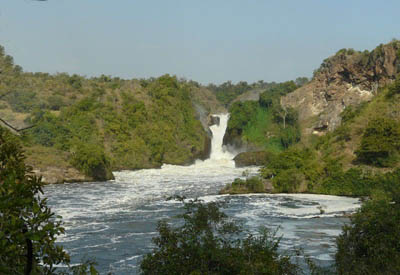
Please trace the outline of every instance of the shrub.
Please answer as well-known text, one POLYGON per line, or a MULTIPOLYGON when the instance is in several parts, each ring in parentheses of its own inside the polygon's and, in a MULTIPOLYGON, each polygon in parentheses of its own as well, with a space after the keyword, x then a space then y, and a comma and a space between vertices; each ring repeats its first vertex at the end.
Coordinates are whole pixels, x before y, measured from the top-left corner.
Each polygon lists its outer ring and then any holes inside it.
POLYGON ((107 179, 112 177, 109 161, 104 152, 104 148, 99 145, 91 143, 77 143, 72 153, 71 164, 83 172, 87 175, 94 178, 96 180, 102 180, 107 179))
POLYGON ((338 274, 397 274, 400 269, 400 245, 399 241, 400 233, 400 201, 396 200, 392 201, 388 200, 369 201, 355 214, 351 218, 351 224, 344 226, 342 234, 338 237, 337 242, 338 250, 336 254, 336 263, 338 274))
POLYGON ((61 107, 65 106, 65 105, 64 101, 62 97, 57 95, 53 95, 48 98, 48 105, 51 110, 60 110, 61 107))
POLYGON ((399 75, 394 82, 390 86, 389 84, 388 91, 388 97, 391 97, 397 94, 400 94, 400 75, 399 75))
POLYGON ((36 107, 39 107, 39 103, 35 93, 31 92, 15 91, 6 96, 5 99, 7 100, 11 107, 13 111, 18 112, 27 113, 31 111, 36 107))
POLYGON ((283 256, 278 253, 279 238, 266 229, 262 230, 259 235, 255 236, 250 234, 243 239, 243 233, 235 223, 229 220, 227 216, 219 210, 219 205, 215 203, 203 204, 198 201, 190 201, 184 205, 185 210, 184 214, 180 216, 183 220, 183 226, 173 228, 165 221, 160 222, 158 226, 159 236, 152 240, 156 246, 153 252, 146 255, 140 265, 143 274, 262 274, 296 274, 300 273, 299 267, 292 263, 289 256, 283 256))
POLYGON ((369 122, 364 132, 359 149, 355 152, 359 161, 363 163, 374 165, 382 167, 391 166, 396 162, 397 154, 400 148, 400 123, 390 118, 384 117, 374 119, 369 122))

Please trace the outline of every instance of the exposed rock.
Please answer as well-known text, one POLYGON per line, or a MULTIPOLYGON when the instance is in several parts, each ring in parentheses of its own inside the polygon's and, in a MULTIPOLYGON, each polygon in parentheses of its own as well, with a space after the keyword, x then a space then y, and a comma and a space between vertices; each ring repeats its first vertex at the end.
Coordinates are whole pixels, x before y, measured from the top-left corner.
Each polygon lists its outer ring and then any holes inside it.
POLYGON ((236 155, 234 159, 236 168, 237 167, 242 167, 255 165, 258 166, 265 165, 268 160, 269 156, 268 152, 262 151, 258 151, 256 152, 243 152, 236 155))
POLYGON ((193 157, 189 163, 185 163, 188 165, 192 164, 198 159, 204 160, 209 158, 211 153, 211 138, 208 136, 205 137, 203 149, 204 150, 196 152, 193 147, 192 151, 193 157))
POLYGON ((396 41, 385 45, 381 45, 371 52, 356 52, 353 50, 341 50, 336 55, 325 60, 318 71, 316 71, 312 81, 282 98, 281 104, 295 108, 299 111, 299 120, 305 129, 305 134, 322 134, 327 131, 332 131, 340 125, 341 121, 340 113, 348 106, 353 105, 357 105, 372 98, 377 93, 377 89, 393 81, 400 70, 400 42, 396 41))
POLYGON ((219 126, 220 122, 220 118, 217 116, 210 115, 208 118, 208 126, 216 125, 219 126))
POLYGON ((35 175, 40 176, 42 177, 42 181, 47 184, 55 184, 67 182, 89 182, 94 180, 90 177, 86 176, 74 168, 70 167, 65 169, 57 167, 47 167, 46 171, 41 169, 36 169, 32 171, 35 175))

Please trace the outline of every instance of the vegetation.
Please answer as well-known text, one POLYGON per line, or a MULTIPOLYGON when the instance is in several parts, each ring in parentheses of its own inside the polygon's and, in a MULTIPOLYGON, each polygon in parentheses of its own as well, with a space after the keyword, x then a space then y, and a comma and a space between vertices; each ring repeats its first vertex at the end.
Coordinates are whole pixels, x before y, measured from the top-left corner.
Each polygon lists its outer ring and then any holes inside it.
POLYGON ((180 216, 183 220, 183 225, 176 227, 172 227, 165 221, 159 223, 158 228, 159 236, 153 240, 156 247, 152 253, 146 255, 141 264, 142 274, 300 274, 301 270, 297 265, 292 263, 291 257, 279 254, 277 250, 280 239, 264 228, 258 235, 249 234, 243 239, 243 233, 238 226, 219 210, 219 205, 215 203, 203 204, 198 201, 191 201, 184 204, 185 213, 180 216))
MULTIPOLYGON (((47 205, 47 201, 43 196, 41 179, 32 175, 30 167, 25 165, 23 152, 19 143, 11 133, 0 127, 0 274, 65 274, 55 268, 57 264, 69 265, 70 261, 69 255, 61 247, 55 244, 57 236, 64 233, 61 223, 60 217, 56 217, 47 205)), ((98 274, 91 261, 69 269, 74 274, 98 274)))
POLYGON ((255 176, 253 177, 244 179, 237 178, 230 184, 227 185, 224 189, 219 192, 223 194, 225 193, 234 194, 255 193, 261 193, 265 192, 265 187, 262 181, 259 177, 255 176))
POLYGON ((247 82, 243 81, 238 82, 237 84, 233 84, 231 81, 227 81, 218 86, 214 84, 210 84, 206 87, 215 93, 217 99, 226 107, 228 107, 234 99, 248 91, 255 90, 264 89, 275 84, 273 83, 266 83, 262 81, 257 82, 252 84, 248 84, 247 82))
MULTIPOLYGON (((398 191, 396 197, 369 201, 355 214, 351 218, 351 224, 344 226, 343 231, 337 240, 338 250, 336 254, 336 263, 338 274, 397 274, 400 269, 400 248, 398 239, 400 234, 400 212, 398 191)), ((397 181, 397 188, 400 188, 397 181)))
POLYGON ((46 170, 49 164, 41 160, 47 157, 49 159, 59 158, 51 165, 66 169, 65 165, 74 167, 94 180, 110 179, 112 170, 160 167, 163 163, 186 164, 197 158, 203 158, 207 156, 208 137, 197 116, 193 104, 200 105, 206 102, 216 109, 220 106, 211 92, 200 87, 198 83, 181 80, 169 75, 145 80, 126 80, 104 76, 93 78, 87 78, 76 75, 61 74, 51 75, 44 73, 26 73, 18 66, 14 66, 12 57, 5 55, 3 47, 0 47, 0 116, 10 118, 17 129, 29 125, 36 125, 24 133, 24 147, 30 153, 26 161, 32 166, 46 170), (44 153, 48 156, 39 155, 44 153))
POLYGON ((234 140, 240 140, 241 143, 254 145, 270 152, 279 152, 298 142, 300 138, 299 126, 297 122, 297 112, 290 108, 283 108, 280 103, 280 97, 295 90, 298 87, 294 81, 289 81, 283 83, 277 84, 261 93, 259 101, 255 101, 235 102, 229 109, 230 114, 225 141, 225 143, 234 143, 234 140))
POLYGON ((397 159, 397 155, 400 150, 400 122, 390 118, 384 117, 376 118, 369 122, 362 136, 361 143, 359 149, 355 152, 360 162, 384 167, 396 165, 397 159))
POLYGON ((396 185, 400 180, 398 171, 399 163, 400 118, 396 110, 400 109, 400 104, 396 97, 388 96, 397 84, 393 83, 381 91, 371 102, 355 107, 346 108, 342 115, 342 125, 333 132, 320 137, 316 137, 308 144, 299 144, 280 153, 270 155, 270 159, 261 171, 262 177, 272 182, 275 192, 308 192, 338 195, 371 196, 376 193, 386 192, 391 185, 396 185))

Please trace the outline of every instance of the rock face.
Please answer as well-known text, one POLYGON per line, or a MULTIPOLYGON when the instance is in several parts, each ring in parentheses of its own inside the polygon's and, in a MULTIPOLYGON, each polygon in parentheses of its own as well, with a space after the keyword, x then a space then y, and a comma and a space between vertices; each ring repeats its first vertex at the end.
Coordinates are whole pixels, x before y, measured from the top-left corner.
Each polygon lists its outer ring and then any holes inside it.
POLYGON ((281 103, 283 106, 296 108, 299 112, 299 121, 304 126, 305 134, 322 134, 326 131, 331 131, 340 125, 341 121, 340 113, 348 106, 353 105, 357 105, 364 101, 370 100, 377 92, 379 88, 393 81, 400 70, 400 41, 395 41, 385 45, 381 45, 371 52, 357 52, 353 50, 340 50, 336 55, 325 60, 319 69, 314 73, 314 77, 311 82, 282 98, 281 103))
POLYGON ((208 118, 208 126, 217 125, 219 126, 220 122, 220 118, 216 116, 210 115, 208 118))
POLYGON ((55 167, 47 167, 45 170, 41 169, 35 169, 32 171, 35 175, 40 176, 42 177, 42 181, 47 184, 57 184, 67 182, 89 182, 94 181, 94 179, 85 175, 74 168, 70 167, 66 169, 55 167))

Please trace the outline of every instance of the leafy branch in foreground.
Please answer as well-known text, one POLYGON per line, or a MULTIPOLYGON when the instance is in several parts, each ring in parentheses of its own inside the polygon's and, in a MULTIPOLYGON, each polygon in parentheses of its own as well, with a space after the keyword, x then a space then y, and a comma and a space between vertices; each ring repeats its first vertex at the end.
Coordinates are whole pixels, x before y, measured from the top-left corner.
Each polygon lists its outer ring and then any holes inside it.
MULTIPOLYGON (((43 193, 41 179, 31 174, 31 168, 25 165, 24 161, 25 157, 17 140, 10 132, 0 127, 0 274, 66 274, 62 272, 57 272, 56 265, 62 264, 69 267, 70 257, 61 246, 55 244, 57 236, 64 233, 61 219, 55 215, 47 205, 47 199, 42 197, 43 193)), ((92 274, 98 274, 90 261, 80 266, 71 269, 72 274, 86 274, 87 269, 92 274)))

